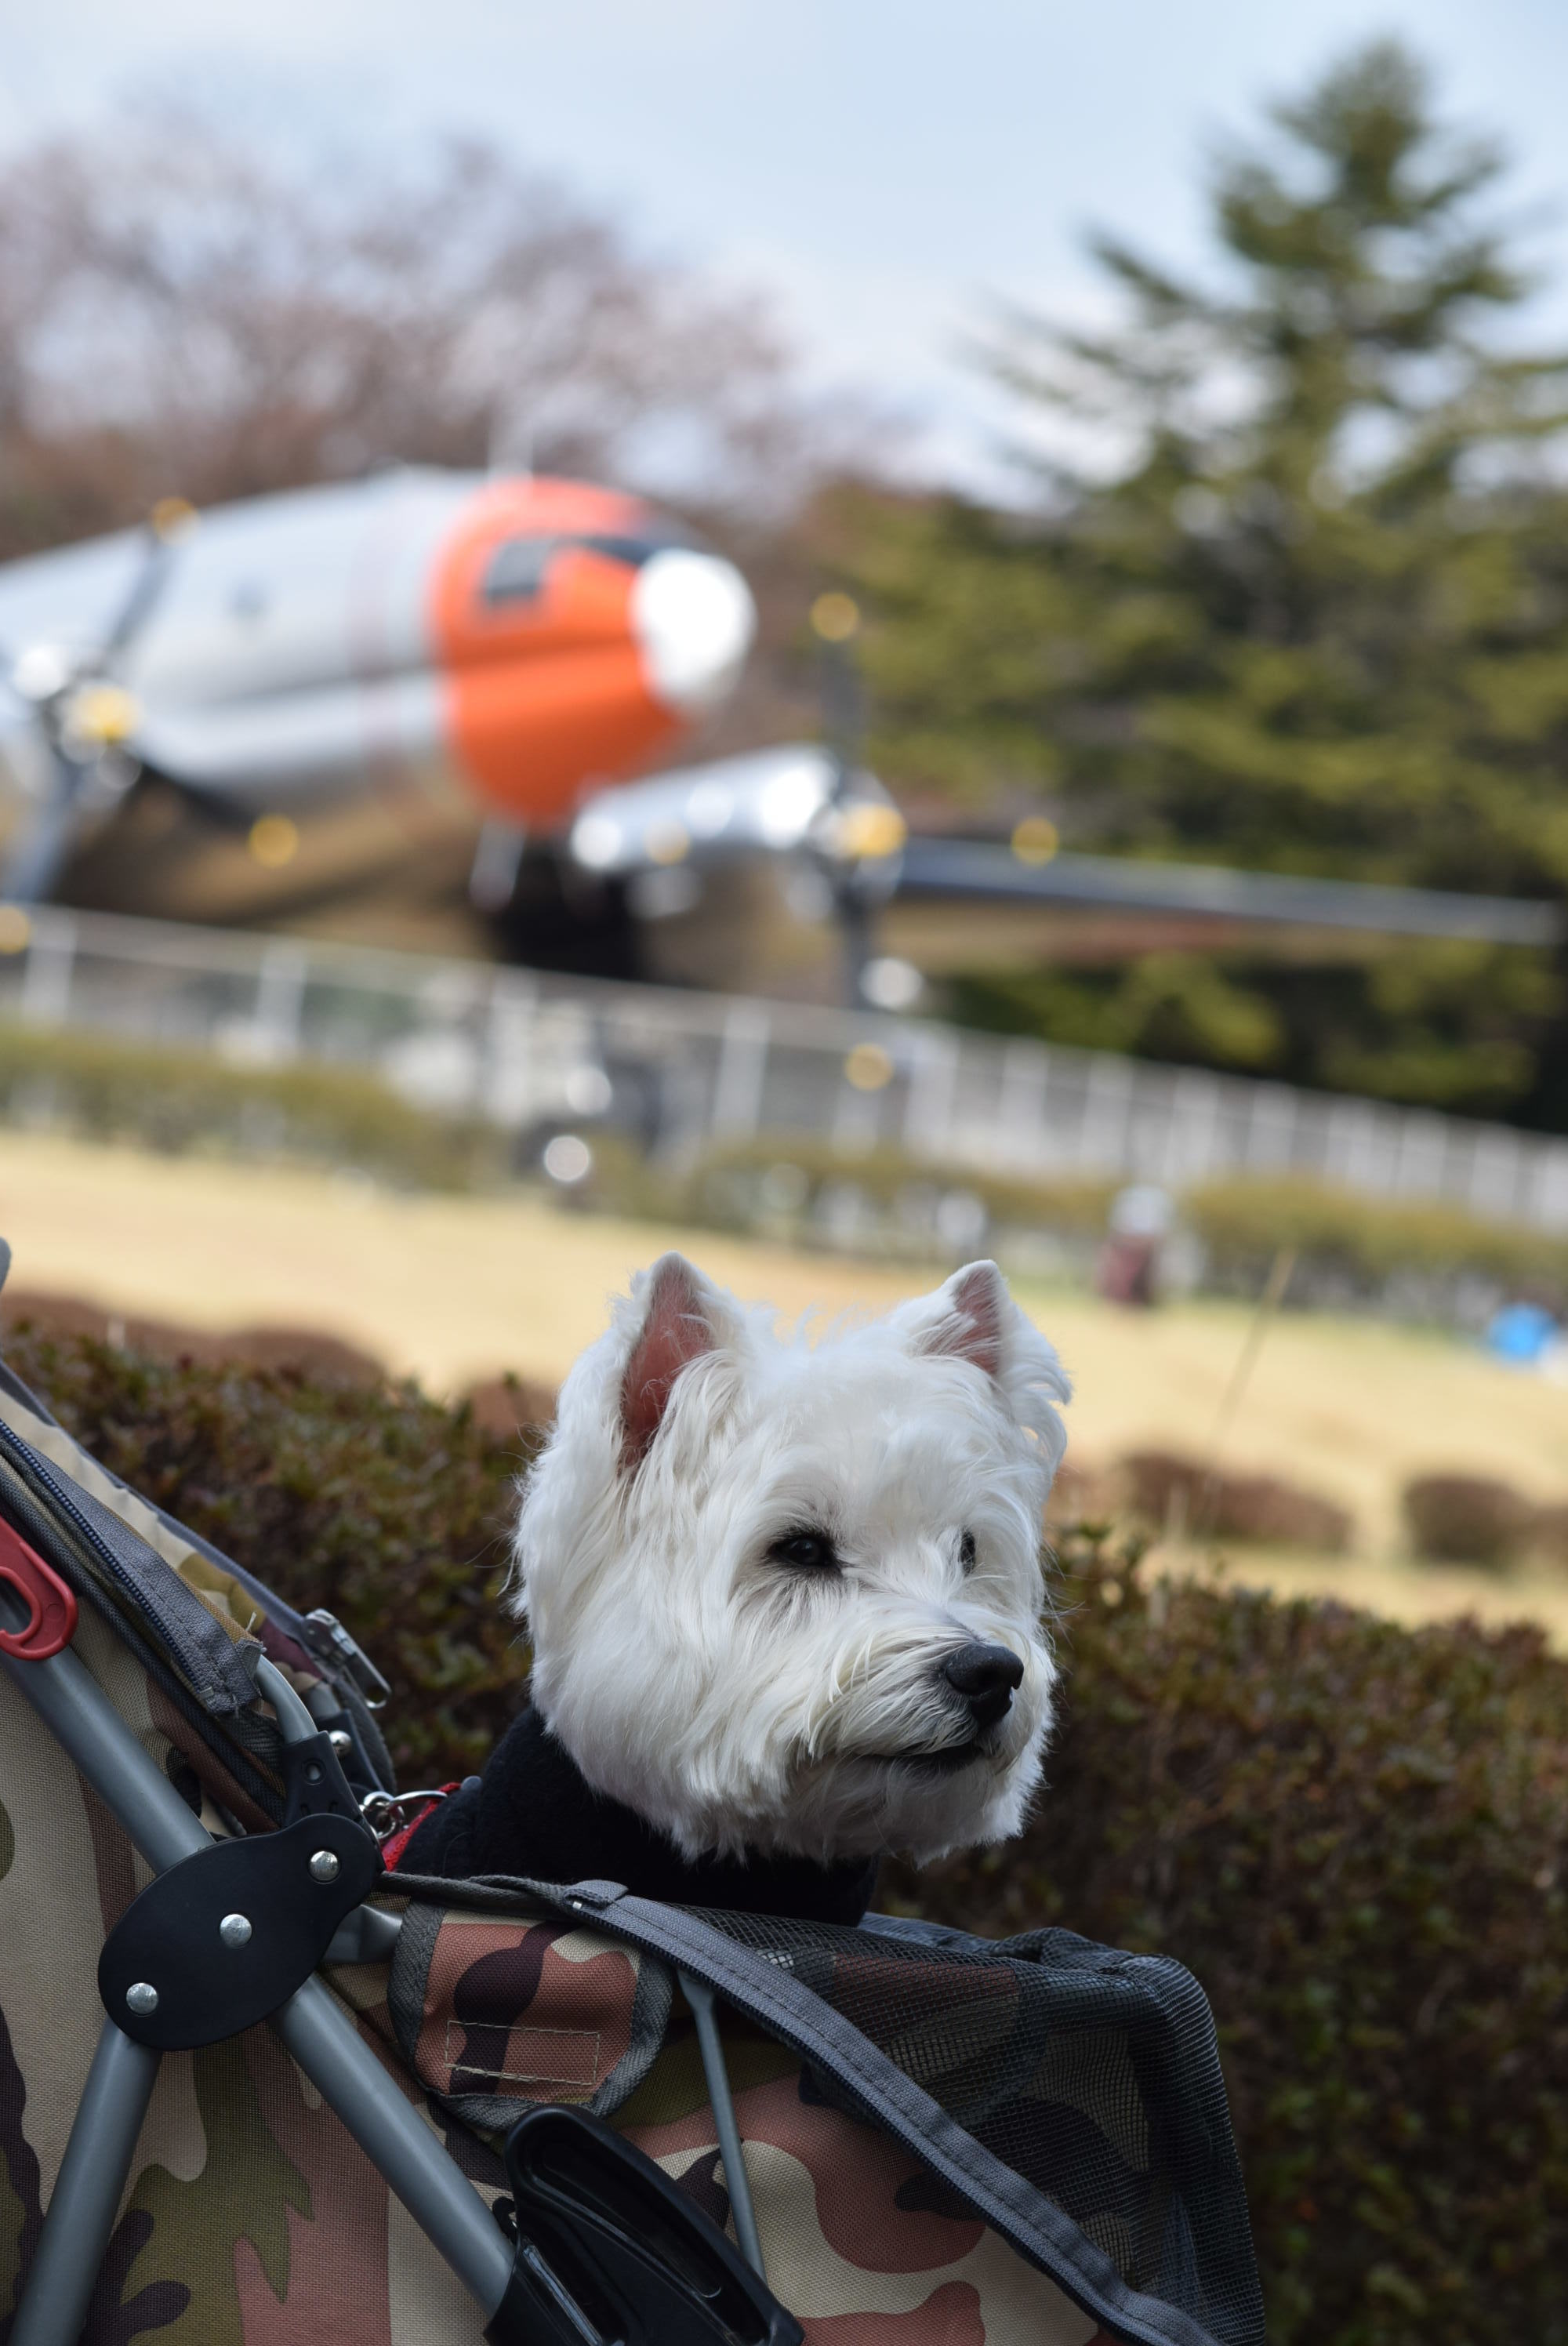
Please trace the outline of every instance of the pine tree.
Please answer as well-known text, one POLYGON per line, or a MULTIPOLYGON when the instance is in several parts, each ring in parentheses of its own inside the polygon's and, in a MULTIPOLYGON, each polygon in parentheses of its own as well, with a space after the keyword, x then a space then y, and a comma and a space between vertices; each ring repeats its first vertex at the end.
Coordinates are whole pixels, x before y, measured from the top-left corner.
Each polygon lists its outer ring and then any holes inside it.
MULTIPOLYGON (((1014 312, 1004 320, 988 361, 1034 422, 1090 430, 1100 464, 1050 463, 1025 518, 950 500, 901 511, 862 509, 853 569, 874 618, 867 647, 889 770, 964 793, 1038 791, 1075 843, 1278 869, 1534 895, 1568 893, 1568 354, 1511 350, 1504 329, 1532 287, 1492 209, 1502 161, 1494 147, 1455 138, 1435 114, 1424 72, 1402 47, 1382 43, 1357 53, 1272 114, 1272 138, 1218 164, 1210 192, 1219 264, 1212 287, 1186 283, 1110 236, 1095 248, 1120 298, 1122 323, 1092 336, 1014 312)), ((970 989, 970 1008, 1090 1039, 1568 1124, 1568 1085, 1553 1069, 1562 985, 1543 958, 1466 948, 1401 949, 1357 970, 1286 971, 1254 961, 1164 955, 1113 981, 1039 974, 970 989)))

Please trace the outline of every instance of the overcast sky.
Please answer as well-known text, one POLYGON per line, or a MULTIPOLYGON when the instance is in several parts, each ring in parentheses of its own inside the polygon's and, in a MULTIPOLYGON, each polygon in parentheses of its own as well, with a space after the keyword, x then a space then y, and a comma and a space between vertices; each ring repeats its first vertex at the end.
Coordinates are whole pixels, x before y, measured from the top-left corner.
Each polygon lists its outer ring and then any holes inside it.
POLYGON ((1081 314, 1095 298, 1079 247, 1084 223, 1102 220, 1181 261, 1201 251, 1200 161, 1219 136, 1251 125, 1260 99, 1293 86, 1348 44, 1393 29, 1433 60, 1451 111, 1503 136, 1518 159, 1517 196, 1555 208, 1536 249, 1565 279, 1541 321, 1568 334, 1568 165, 1563 127, 1568 84, 1568 8, 1559 0, 1297 0, 1289 9, 1243 0, 1108 0, 1069 6, 1032 0, 7 0, 0 18, 0 140, 12 145, 59 122, 113 116, 146 90, 173 91, 305 141, 419 142, 438 129, 478 129, 632 217, 651 242, 773 291, 816 372, 867 383, 920 421, 930 462, 982 469, 995 413, 953 356, 987 290, 1081 314))

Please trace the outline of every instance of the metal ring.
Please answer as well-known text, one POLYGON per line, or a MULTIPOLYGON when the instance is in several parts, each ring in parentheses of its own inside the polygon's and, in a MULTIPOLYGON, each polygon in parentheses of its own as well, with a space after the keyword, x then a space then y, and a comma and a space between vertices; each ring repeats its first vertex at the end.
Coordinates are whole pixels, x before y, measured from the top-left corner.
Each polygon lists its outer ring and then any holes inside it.
POLYGON ((360 1803, 360 1814, 379 1842, 391 1838, 406 1821, 404 1811, 422 1802, 440 1801, 447 1797, 444 1788, 423 1788, 395 1795, 378 1790, 366 1795, 360 1803))

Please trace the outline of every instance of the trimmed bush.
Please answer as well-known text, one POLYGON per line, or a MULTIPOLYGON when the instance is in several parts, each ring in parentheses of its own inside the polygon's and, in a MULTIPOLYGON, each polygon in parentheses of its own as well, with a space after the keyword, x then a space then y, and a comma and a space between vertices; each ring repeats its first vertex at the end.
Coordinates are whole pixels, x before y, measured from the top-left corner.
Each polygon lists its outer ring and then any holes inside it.
POLYGON ((1444 1203, 1377 1198, 1300 1177, 1249 1178, 1205 1184, 1186 1195, 1184 1211, 1209 1254, 1207 1284, 1251 1296, 1257 1292, 1279 1248, 1291 1248, 1298 1257, 1287 1300, 1308 1301, 1315 1291, 1349 1301, 1380 1298, 1402 1282, 1416 1302, 1424 1290, 1435 1312, 1446 1290, 1465 1276, 1485 1280, 1508 1294, 1530 1296, 1559 1312, 1568 1310, 1568 1239, 1522 1226, 1489 1221, 1444 1203))
MULTIPOLYGON (((1531 1629, 1490 1636, 1471 1623, 1410 1633, 1339 1606, 1277 1604, 1255 1591, 1142 1585, 1134 1545, 1116 1545, 1102 1527, 1062 1535, 1063 1719, 1037 1819, 1019 1843, 884 1873, 881 1903, 998 1934, 1054 1922, 1125 1947, 1168 1950, 1193 1968, 1215 2005, 1277 2346, 1568 2346, 1568 1672, 1531 1629)), ((18 1331, 7 1356, 106 1464, 219 1542, 300 1605, 330 1604, 395 1680, 389 1722, 406 1781, 438 1781, 478 1765, 518 1700, 526 1660, 494 1605, 514 1474, 538 1434, 487 1434, 469 1407, 443 1410, 410 1387, 366 1389, 285 1369, 211 1368, 121 1352, 92 1338, 18 1331)))
POLYGON ((850 1153, 811 1134, 786 1132, 713 1147, 681 1172, 663 1170, 639 1158, 609 1136, 594 1138, 596 1168, 585 1200, 612 1212, 646 1215, 706 1228, 756 1232, 788 1242, 922 1260, 962 1260, 992 1244, 1054 1239, 1064 1262, 1086 1278, 1117 1183, 1095 1177, 1027 1180, 966 1165, 929 1163, 891 1145, 850 1153))
POLYGON ((1255 1543, 1304 1547, 1324 1554, 1342 1555, 1351 1546, 1355 1528, 1353 1516, 1334 1503, 1279 1478, 1207 1470, 1198 1461, 1173 1453, 1145 1451, 1127 1454, 1119 1464, 1133 1511, 1157 1533, 1178 1528, 1188 1536, 1227 1538, 1255 1543))
MULTIPOLYGON (((911 1260, 952 1260, 993 1248, 1016 1267, 1089 1279, 1119 1182, 1089 1177, 1032 1180, 969 1166, 928 1164, 891 1145, 850 1154, 808 1134, 779 1133, 711 1149, 678 1174, 647 1163, 611 1135, 595 1137, 596 1171, 580 1201, 612 1210, 911 1260)), ((1479 1327, 1504 1295, 1527 1296, 1568 1313, 1568 1239, 1482 1219, 1441 1202, 1379 1198, 1294 1176, 1234 1178, 1203 1185, 1183 1197, 1182 1218, 1201 1249, 1198 1283, 1211 1291, 1257 1300, 1282 1247, 1296 1253, 1286 1305, 1380 1310, 1401 1319, 1479 1327)))
POLYGON ((1531 1529, 1529 1543, 1531 1552, 1546 1562, 1568 1568, 1568 1503, 1543 1507, 1537 1511, 1531 1529))
POLYGON ((1519 1559, 1535 1527, 1538 1514, 1532 1503, 1506 1483, 1486 1477, 1454 1474, 1435 1474, 1411 1479, 1402 1490, 1401 1504, 1415 1554, 1433 1561, 1471 1564, 1494 1570, 1504 1569, 1519 1559))
POLYGON ((304 1060, 281 1067, 233 1065, 210 1053, 144 1043, 84 1029, 39 1028, 0 1021, 0 1122, 65 1129, 92 1139, 129 1142, 169 1154, 201 1149, 266 1158, 300 1158, 351 1167, 389 1181, 421 1188, 463 1188, 497 1180, 506 1171, 506 1137, 477 1120, 437 1117, 404 1101, 373 1075, 361 1069, 304 1060))
POLYGON ((385 1364, 364 1350, 326 1331, 270 1325, 223 1331, 204 1331, 145 1317, 118 1315, 73 1296, 7 1288, 0 1299, 0 1315, 7 1327, 25 1325, 32 1337, 86 1336, 165 1360, 187 1359, 211 1367, 292 1368, 320 1379, 377 1386, 385 1382, 385 1364))

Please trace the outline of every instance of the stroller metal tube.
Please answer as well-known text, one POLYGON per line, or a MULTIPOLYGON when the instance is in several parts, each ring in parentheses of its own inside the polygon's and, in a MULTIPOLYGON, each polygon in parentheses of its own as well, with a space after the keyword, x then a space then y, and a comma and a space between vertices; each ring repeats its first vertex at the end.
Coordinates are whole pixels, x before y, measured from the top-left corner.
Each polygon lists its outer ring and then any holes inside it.
POLYGON ((11 2346, 76 2346, 158 2071, 160 2055, 135 2043, 107 2018, 77 2110, 11 2337, 11 2346))
POLYGON ((264 1658, 258 1661, 255 1674, 258 1689, 271 1705, 277 1716, 280 1733, 287 1743, 311 1739, 316 1732, 316 1722, 304 1700, 288 1682, 275 1665, 264 1658))
POLYGON ((271 2024, 288 2049, 489 2318, 495 2312, 510 2286, 514 2249, 473 2188, 377 2058, 348 2024, 320 1979, 310 1980, 274 2014, 271 2024))
POLYGON ((693 2014, 738 2243, 748 2263, 765 2283, 767 2276, 716 2014, 715 1991, 683 1970, 677 1974, 681 1990, 693 2014))
POLYGON ((115 1709, 87 1667, 67 1649, 46 1660, 30 1661, 0 1655, 0 1664, 151 1865, 160 1872, 210 1844, 207 1831, 148 1755, 137 1738, 115 1709))
MULTIPOLYGON (((311 1979, 273 2017, 285 2045, 489 2317, 497 2310, 511 2280, 512 2249, 478 2195, 317 1978, 311 1979)), ((46 1660, 20 1660, 0 1653, 0 1664, 151 1865, 160 1872, 211 1844, 207 1831, 160 1772, 78 1657, 67 1650, 46 1660)), ((112 2227, 158 2063, 111 2027, 99 2046, 100 2060, 111 2037, 149 2065, 147 2086, 129 2127, 131 2067, 116 2049, 103 2084, 117 2092, 124 2122, 96 2140, 86 2093, 74 2123, 61 2180, 76 2155, 92 2161, 112 2227)), ((92 2242, 53 2199, 17 2321, 13 2346, 66 2346, 80 2330, 61 2331, 53 2320, 51 2276, 68 2254, 86 2269, 89 2290, 108 2236, 92 2242)))

